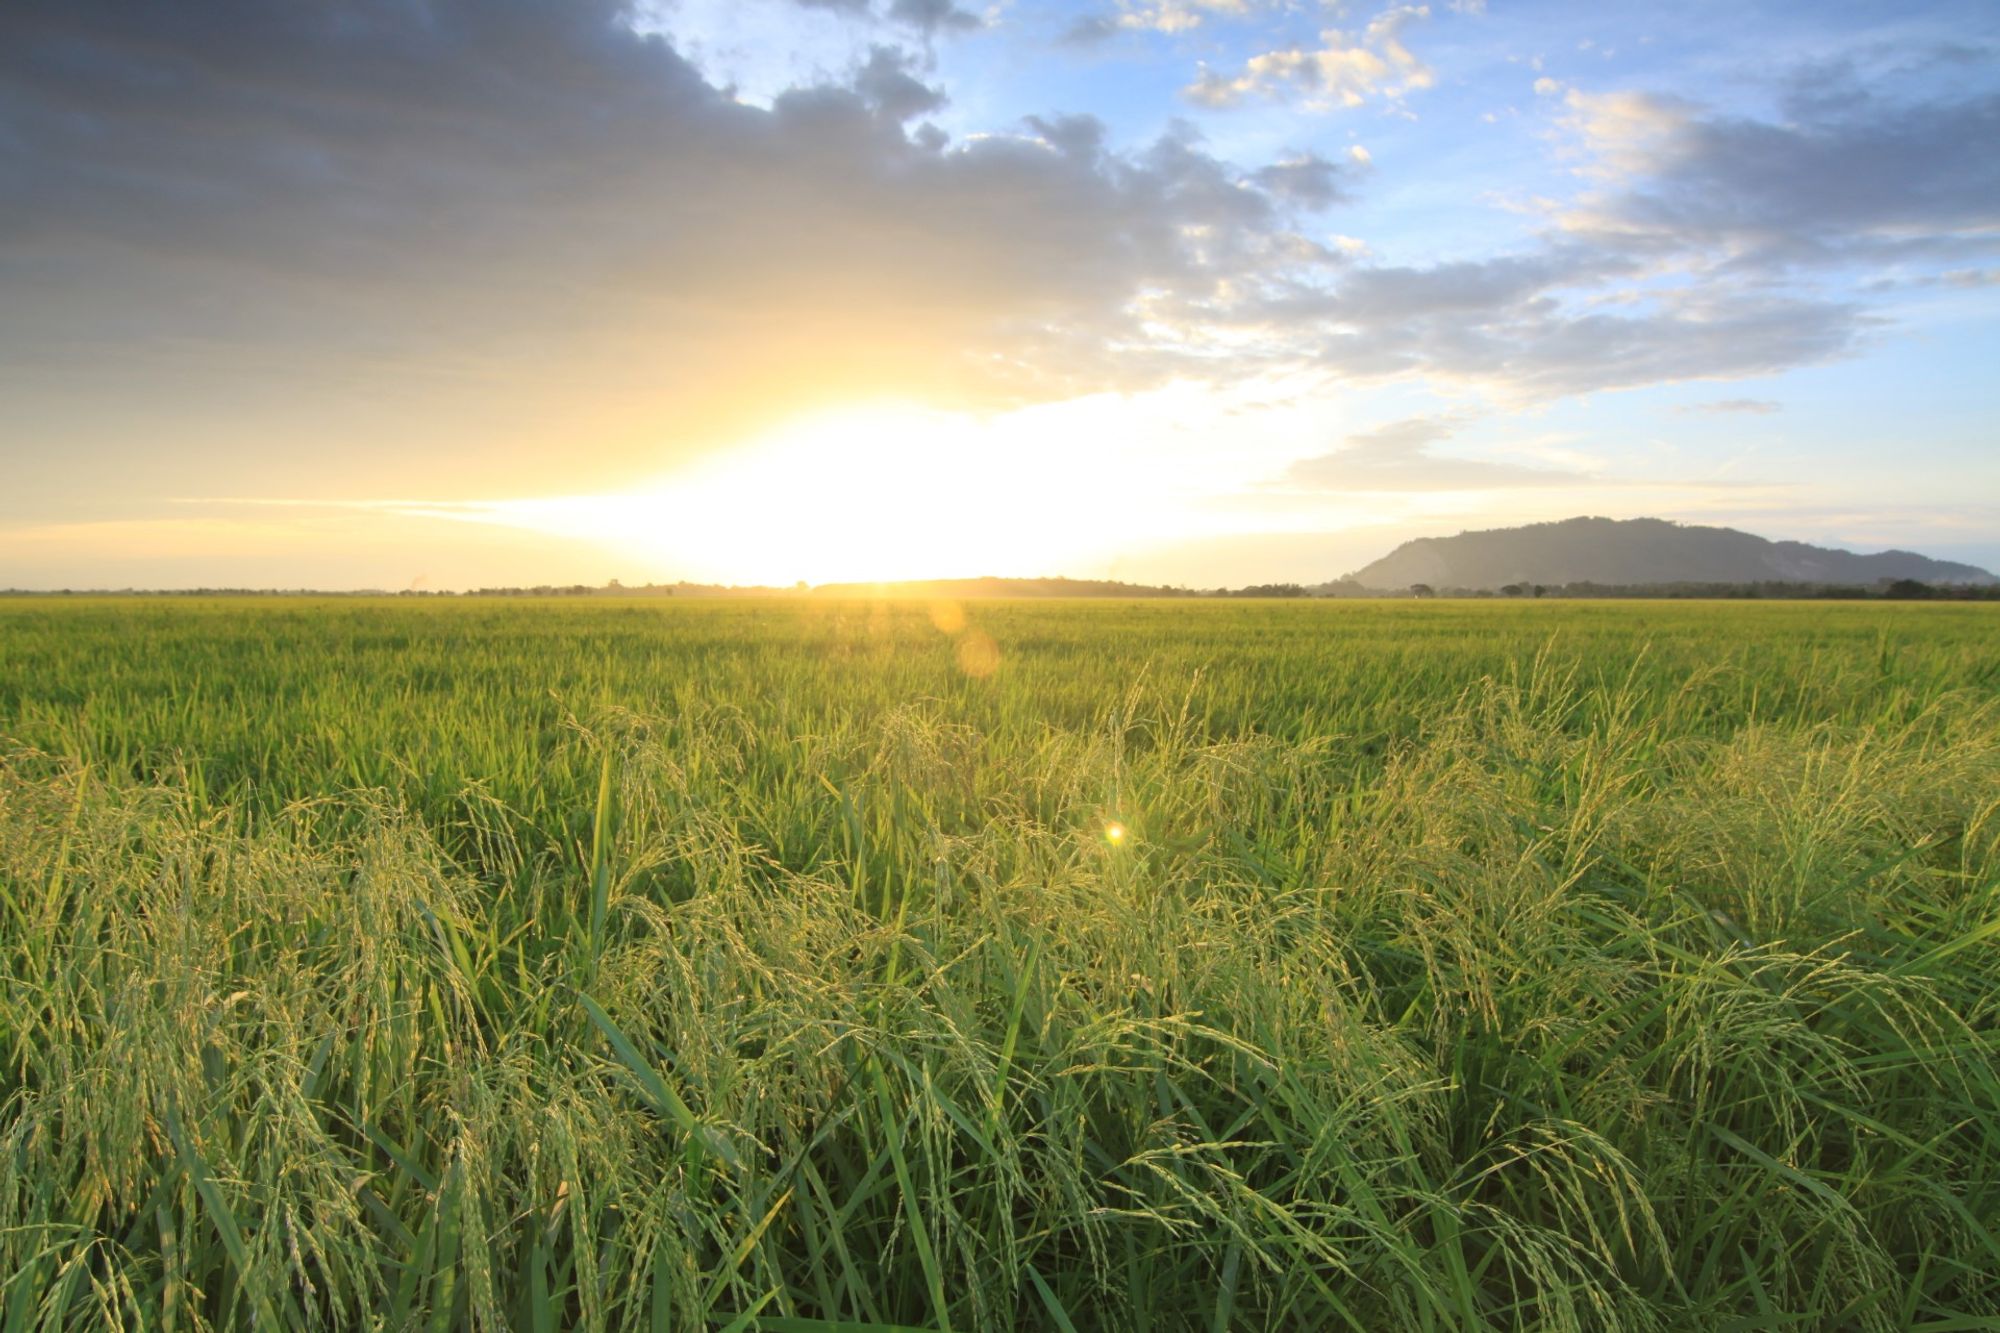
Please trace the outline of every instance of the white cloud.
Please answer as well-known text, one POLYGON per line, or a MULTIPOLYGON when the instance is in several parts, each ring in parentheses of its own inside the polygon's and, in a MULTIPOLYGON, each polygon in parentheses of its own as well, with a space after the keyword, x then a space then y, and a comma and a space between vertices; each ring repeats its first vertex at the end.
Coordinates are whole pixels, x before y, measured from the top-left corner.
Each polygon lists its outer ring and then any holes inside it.
POLYGON ((1299 96, 1309 107, 1358 106, 1373 98, 1398 100, 1410 91, 1432 87, 1435 74, 1404 45, 1403 32, 1412 22, 1429 18, 1428 6, 1400 6, 1380 12, 1360 34, 1352 35, 1333 28, 1322 32, 1320 47, 1275 50, 1251 57, 1236 75, 1223 74, 1204 67, 1198 79, 1183 91, 1190 100, 1208 107, 1229 107, 1253 98, 1299 96))
POLYGON ((1536 93, 1562 96, 1565 109, 1562 125, 1588 150, 1590 169, 1601 175, 1631 176, 1645 173, 1657 166, 1692 119, 1697 108, 1681 99, 1636 91, 1591 93, 1544 78, 1537 81, 1536 93))
POLYGON ((1116 21, 1118 27, 1174 34, 1186 32, 1201 26, 1206 18, 1214 16, 1242 18, 1265 6, 1256 0, 1144 0, 1140 3, 1122 0, 1123 8, 1116 21))

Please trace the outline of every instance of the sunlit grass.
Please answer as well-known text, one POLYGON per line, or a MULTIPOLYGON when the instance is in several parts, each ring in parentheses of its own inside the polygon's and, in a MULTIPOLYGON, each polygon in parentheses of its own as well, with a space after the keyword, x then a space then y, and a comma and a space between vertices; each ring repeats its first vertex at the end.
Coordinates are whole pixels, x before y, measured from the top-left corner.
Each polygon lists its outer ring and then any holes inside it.
POLYGON ((1970 1328, 2000 1316, 2000 685, 1985 608, 966 604, 959 624, 910 605, 0 603, 0 1014, 0 1319, 6 1327, 1014 1328, 1970 1328), (961 646, 975 632, 993 647, 973 674, 961 646))

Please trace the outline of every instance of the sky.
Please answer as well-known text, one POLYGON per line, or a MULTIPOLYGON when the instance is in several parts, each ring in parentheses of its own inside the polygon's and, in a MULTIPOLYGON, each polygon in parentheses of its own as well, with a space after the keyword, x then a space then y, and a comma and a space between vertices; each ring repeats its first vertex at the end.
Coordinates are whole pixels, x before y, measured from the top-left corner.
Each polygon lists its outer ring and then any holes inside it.
POLYGON ((11 1, 0 9, 0 587, 462 587, 617 580, 756 583, 1051 574, 1202 586, 1334 579, 1413 537, 1580 515, 1657 516, 1869 551, 1895 547, 2000 567, 2000 4, 1458 0, 1411 6, 1284 0, 415 0, 11 1))

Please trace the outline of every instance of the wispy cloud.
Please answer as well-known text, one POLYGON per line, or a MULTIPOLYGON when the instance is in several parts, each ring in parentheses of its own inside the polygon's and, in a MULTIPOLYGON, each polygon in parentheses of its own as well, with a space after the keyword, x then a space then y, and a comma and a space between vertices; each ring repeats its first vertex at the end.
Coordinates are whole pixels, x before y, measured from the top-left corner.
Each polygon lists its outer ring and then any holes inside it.
POLYGON ((1682 405, 1675 410, 1682 414, 1723 415, 1770 415, 1782 411, 1782 404, 1772 400, 1739 397, 1720 399, 1682 405))
POLYGON ((1452 436, 1463 420, 1450 416, 1418 416, 1397 421, 1349 436, 1340 450, 1293 464, 1283 480, 1291 488, 1324 491, 1418 492, 1574 485, 1594 480, 1589 474, 1577 471, 1436 454, 1432 448, 1452 436))
POLYGON ((1121 9, 1114 21, 1120 27, 1153 31, 1170 34, 1186 32, 1201 26, 1206 19, 1217 17, 1243 18, 1259 10, 1272 7, 1271 0, 1121 0, 1121 9))

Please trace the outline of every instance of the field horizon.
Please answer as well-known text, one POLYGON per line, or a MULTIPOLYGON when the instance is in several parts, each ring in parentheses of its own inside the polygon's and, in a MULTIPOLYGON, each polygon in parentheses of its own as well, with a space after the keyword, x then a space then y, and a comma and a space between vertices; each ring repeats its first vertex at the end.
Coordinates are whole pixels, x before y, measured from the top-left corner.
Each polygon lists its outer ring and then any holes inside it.
POLYGON ((421 578, 404 590, 370 586, 339 588, 253 586, 0 589, 0 596, 231 595, 277 596, 656 595, 723 597, 947 598, 1322 595, 1399 596, 1415 588, 1448 595, 1557 593, 1574 584, 1585 597, 1672 595, 1683 597, 1750 593, 1770 599, 1837 592, 1856 597, 1889 586, 1986 596, 2000 581, 1987 569, 1895 548, 1869 554, 1787 540, 1775 541, 1731 528, 1680 523, 1649 517, 1620 520, 1580 517, 1408 539, 1351 572, 1306 583, 1273 579, 1207 587, 1059 574, 926 576, 777 584, 676 581, 626 585, 615 577, 600 585, 566 584, 431 587, 421 578))

